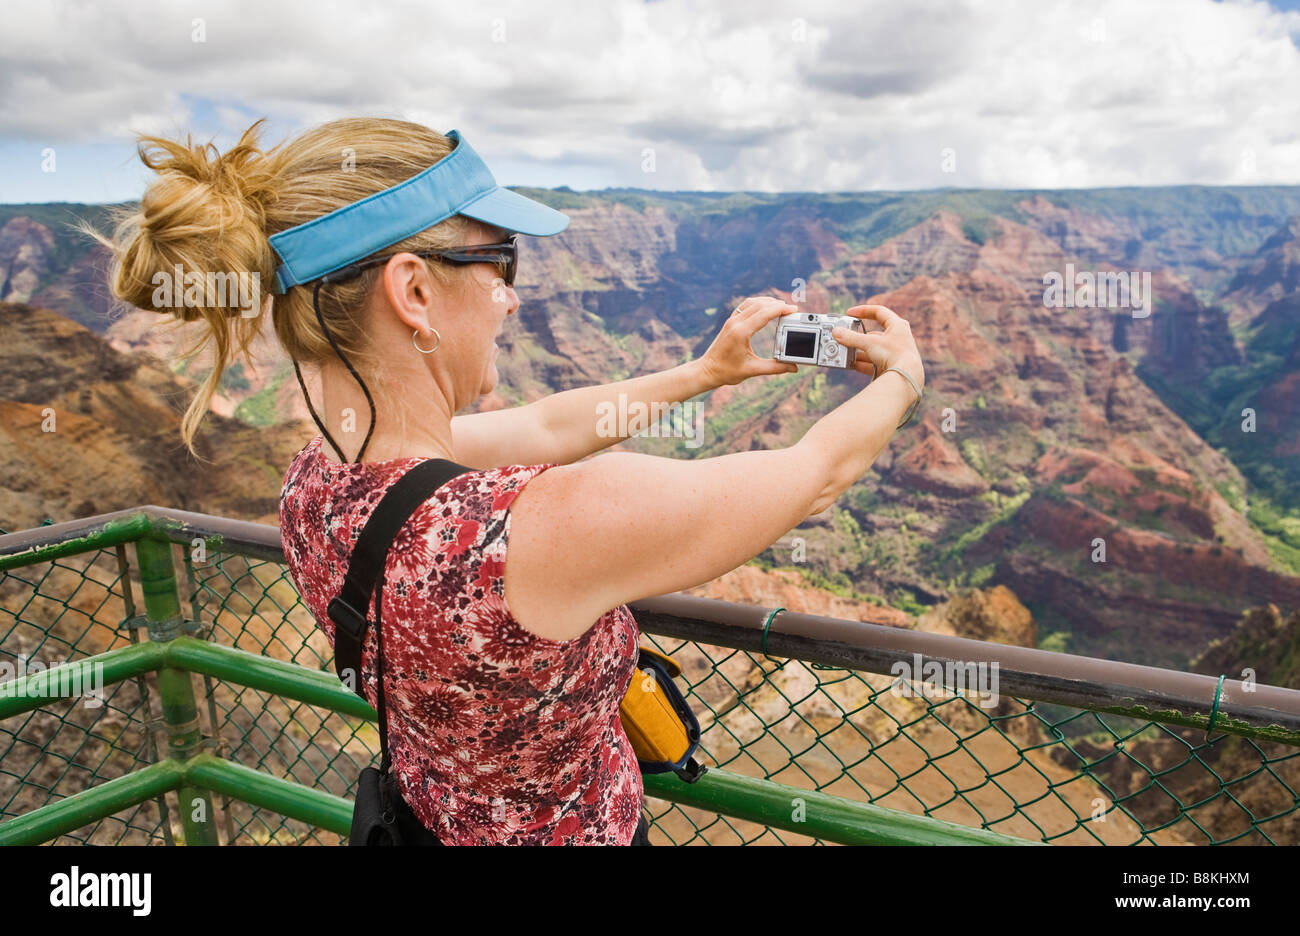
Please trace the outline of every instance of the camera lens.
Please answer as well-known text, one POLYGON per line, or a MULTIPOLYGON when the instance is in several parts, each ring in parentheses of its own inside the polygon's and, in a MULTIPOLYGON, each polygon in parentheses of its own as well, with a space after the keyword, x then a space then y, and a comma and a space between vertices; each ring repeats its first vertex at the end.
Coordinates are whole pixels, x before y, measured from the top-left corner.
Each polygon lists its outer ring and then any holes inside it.
POLYGON ((807 316, 807 320, 811 322, 816 321, 816 315, 814 314, 808 314, 807 316))

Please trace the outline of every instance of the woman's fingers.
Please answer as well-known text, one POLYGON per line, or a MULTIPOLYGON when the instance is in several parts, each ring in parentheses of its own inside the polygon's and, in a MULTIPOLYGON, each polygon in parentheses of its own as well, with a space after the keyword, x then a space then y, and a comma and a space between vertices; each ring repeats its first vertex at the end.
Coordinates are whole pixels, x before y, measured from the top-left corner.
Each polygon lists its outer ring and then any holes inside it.
POLYGON ((873 342, 879 340, 882 334, 878 332, 862 333, 837 325, 832 331, 832 337, 840 344, 857 349, 866 350, 872 347, 873 342))
POLYGON ((787 362, 771 359, 759 358, 755 355, 756 361, 754 365, 756 369, 756 374, 761 375, 771 375, 796 372, 798 370, 798 366, 792 362, 787 362))
POLYGON ((832 332, 832 337, 841 344, 859 351, 855 359, 855 369, 864 374, 870 373, 873 377, 886 366, 890 356, 890 344, 884 332, 861 333, 841 327, 836 327, 832 332), (873 369, 869 372, 865 369, 868 365, 873 369))
POLYGON ((748 297, 735 307, 732 314, 734 318, 745 320, 752 318, 758 322, 757 330, 775 317, 797 311, 797 306, 783 301, 774 297, 748 297))
POLYGON ((911 359, 914 355, 919 362, 919 355, 908 321, 885 306, 866 304, 849 309, 848 313, 859 319, 871 319, 883 325, 883 330, 858 334, 855 330, 838 327, 832 331, 832 335, 840 344, 857 349, 863 353, 855 361, 855 365, 860 372, 865 373, 865 365, 870 364, 873 368, 873 375, 884 372, 901 360, 911 359))
POLYGON ((904 321, 897 313, 885 306, 872 304, 865 304, 848 308, 845 313, 861 319, 871 319, 876 321, 886 328, 904 321))
POLYGON ((755 303, 744 316, 747 327, 752 324, 755 333, 775 318, 798 311, 798 307, 793 304, 774 299, 769 302, 755 303))
POLYGON ((858 372, 866 376, 877 377, 879 370, 876 365, 865 355, 857 355, 853 367, 858 372))
POLYGON ((798 311, 797 307, 778 298, 760 296, 745 298, 735 306, 705 354, 706 366, 713 378, 720 384, 734 385, 752 376, 783 374, 798 371, 797 366, 757 355, 750 343, 758 331, 778 316, 798 311))
POLYGON ((739 302, 734 308, 732 312, 732 317, 743 317, 754 311, 757 307, 765 301, 779 301, 769 297, 746 297, 739 302))

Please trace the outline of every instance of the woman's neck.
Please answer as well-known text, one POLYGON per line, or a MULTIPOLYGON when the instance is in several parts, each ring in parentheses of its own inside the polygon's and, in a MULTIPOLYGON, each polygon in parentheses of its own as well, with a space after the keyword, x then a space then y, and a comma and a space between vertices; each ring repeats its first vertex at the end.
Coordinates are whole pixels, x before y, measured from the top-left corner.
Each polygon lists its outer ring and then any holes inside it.
MULTIPOLYGON (((451 427, 452 408, 430 375, 425 373, 407 381, 389 380, 388 387, 401 387, 401 392, 389 392, 386 396, 375 394, 374 380, 366 380, 375 398, 377 423, 366 446, 362 464, 414 457, 437 457, 455 460, 451 427), (410 403, 414 398, 422 404, 418 409, 410 403)), ((321 450, 334 460, 355 459, 365 440, 371 417, 370 405, 355 378, 341 368, 325 369, 321 376, 323 408, 319 414, 328 432, 321 450), (335 452, 329 441, 331 436, 344 450, 342 454, 335 452)))

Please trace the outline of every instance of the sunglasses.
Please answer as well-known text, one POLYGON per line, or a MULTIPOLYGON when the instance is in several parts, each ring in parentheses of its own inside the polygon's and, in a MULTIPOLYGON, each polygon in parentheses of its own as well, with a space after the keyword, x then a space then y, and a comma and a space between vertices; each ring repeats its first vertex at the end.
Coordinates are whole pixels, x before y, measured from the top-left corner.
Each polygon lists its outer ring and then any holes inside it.
MULTIPOLYGON (((491 263, 497 266, 498 272, 506 286, 514 286, 517 264, 517 248, 515 236, 511 236, 506 242, 482 245, 470 245, 450 248, 409 251, 416 256, 440 260, 457 265, 481 263, 491 263)), ((349 265, 332 273, 320 277, 321 283, 337 283, 357 276, 365 269, 388 262, 395 254, 349 265)))

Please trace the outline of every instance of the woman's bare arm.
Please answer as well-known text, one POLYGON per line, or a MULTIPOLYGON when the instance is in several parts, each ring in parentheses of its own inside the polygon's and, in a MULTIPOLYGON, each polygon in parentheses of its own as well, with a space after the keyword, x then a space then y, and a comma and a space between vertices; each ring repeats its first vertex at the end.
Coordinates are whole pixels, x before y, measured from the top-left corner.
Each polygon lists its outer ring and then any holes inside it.
MULTIPOLYGON (((916 396, 911 384, 898 374, 886 374, 817 422, 797 444, 781 450, 744 452, 700 460, 676 460, 631 453, 610 453, 579 464, 552 469, 531 481, 513 504, 505 581, 506 598, 517 620, 529 630, 552 639, 576 638, 606 610, 641 598, 680 590, 711 580, 751 559, 811 514, 823 511, 870 467, 916 396)), ((925 376, 905 321, 884 309, 892 319, 885 332, 861 336, 882 370, 896 362, 920 382, 925 376)))
POLYGON ((606 384, 560 392, 524 406, 454 417, 451 422, 457 462, 480 469, 516 464, 570 464, 638 433, 660 418, 656 407, 681 402, 725 384, 736 384, 750 377, 792 372, 796 366, 756 356, 749 344, 753 336, 773 319, 796 308, 774 297, 752 297, 744 300, 724 323, 710 348, 699 358, 664 371, 606 384), (650 416, 649 423, 637 423, 638 409, 650 416))
POLYGON ((469 467, 486 468, 517 464, 570 464, 648 428, 617 417, 619 410, 636 413, 636 408, 684 401, 718 386, 701 358, 667 370, 607 384, 561 391, 520 407, 456 416, 451 421, 456 459, 469 467))

